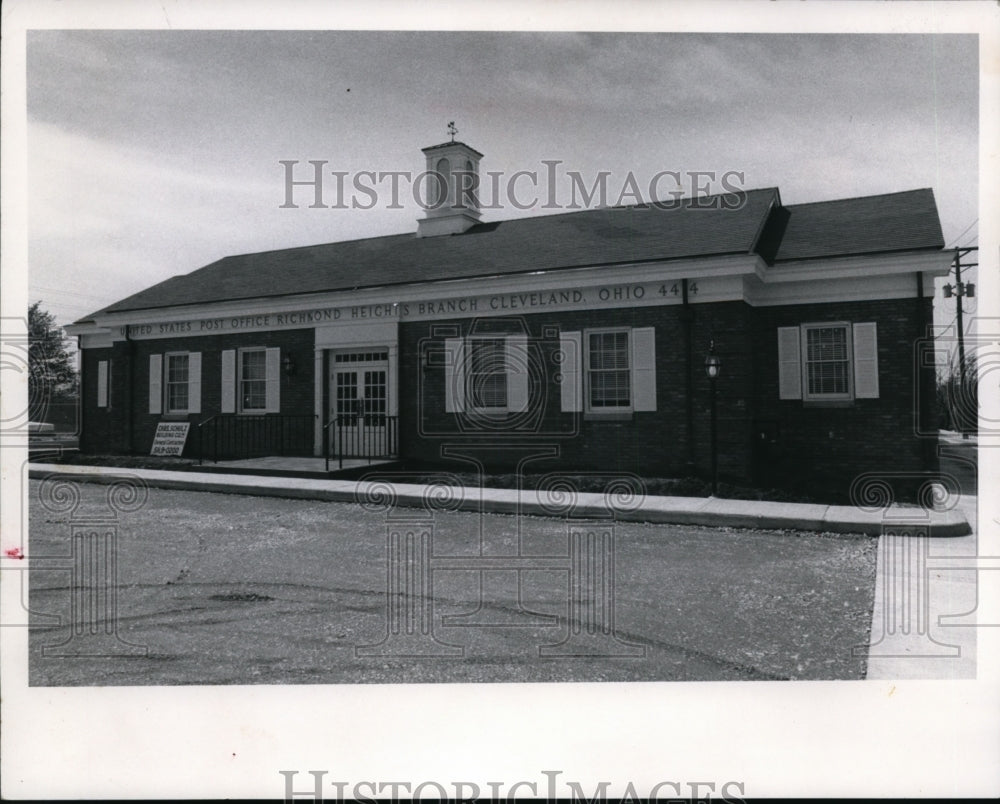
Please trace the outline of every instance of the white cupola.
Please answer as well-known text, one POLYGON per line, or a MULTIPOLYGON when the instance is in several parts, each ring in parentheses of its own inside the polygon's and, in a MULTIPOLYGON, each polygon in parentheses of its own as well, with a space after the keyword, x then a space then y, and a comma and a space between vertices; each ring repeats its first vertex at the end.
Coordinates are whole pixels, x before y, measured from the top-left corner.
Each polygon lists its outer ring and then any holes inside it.
POLYGON ((462 233, 479 222, 480 214, 478 195, 479 181, 479 163, 483 155, 466 144, 454 140, 455 131, 454 124, 449 123, 449 133, 453 136, 451 141, 421 149, 426 159, 425 192, 425 218, 418 220, 417 237, 429 237, 462 233))

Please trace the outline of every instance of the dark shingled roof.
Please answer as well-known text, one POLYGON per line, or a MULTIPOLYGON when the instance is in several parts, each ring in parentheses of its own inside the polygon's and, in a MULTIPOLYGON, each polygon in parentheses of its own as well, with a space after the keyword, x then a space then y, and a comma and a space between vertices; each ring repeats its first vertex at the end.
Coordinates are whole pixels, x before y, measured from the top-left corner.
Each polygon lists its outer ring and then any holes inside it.
POLYGON ((766 259, 787 260, 910 249, 939 248, 944 245, 931 189, 862 198, 781 207, 777 189, 769 188, 706 198, 688 199, 668 207, 638 206, 589 210, 476 225, 461 235, 418 238, 412 233, 226 257, 184 276, 176 276, 104 308, 101 313, 306 293, 513 274, 622 263, 656 261, 729 254, 761 253, 766 259))
POLYGON ((792 205, 785 208, 791 213, 774 261, 780 261, 906 250, 943 248, 944 241, 932 189, 920 189, 911 191, 848 199, 792 205))

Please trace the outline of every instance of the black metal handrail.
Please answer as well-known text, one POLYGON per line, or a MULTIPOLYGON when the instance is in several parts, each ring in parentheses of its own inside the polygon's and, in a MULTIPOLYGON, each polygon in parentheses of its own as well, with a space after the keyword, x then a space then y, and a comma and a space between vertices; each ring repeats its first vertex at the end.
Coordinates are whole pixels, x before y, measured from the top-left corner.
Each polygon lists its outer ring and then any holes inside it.
POLYGON ((324 453, 327 471, 329 471, 333 439, 337 439, 335 453, 338 460, 338 467, 342 469, 344 458, 376 459, 396 457, 398 450, 398 416, 389 416, 381 414, 340 414, 329 420, 323 427, 324 453))
POLYGON ((204 442, 204 437, 205 427, 210 425, 220 416, 216 414, 196 424, 198 460, 199 465, 203 464, 205 455, 204 442))
POLYGON ((318 416, 311 414, 216 414, 197 424, 199 465, 211 454, 211 461, 218 462, 220 458, 235 460, 272 455, 298 455, 307 456, 313 454, 314 428, 318 416))
MULTIPOLYGON (((325 465, 325 471, 329 473, 330 455, 330 429, 338 422, 336 417, 326 422, 323 427, 323 442, 325 465)), ((342 468, 342 458, 339 466, 342 468)))

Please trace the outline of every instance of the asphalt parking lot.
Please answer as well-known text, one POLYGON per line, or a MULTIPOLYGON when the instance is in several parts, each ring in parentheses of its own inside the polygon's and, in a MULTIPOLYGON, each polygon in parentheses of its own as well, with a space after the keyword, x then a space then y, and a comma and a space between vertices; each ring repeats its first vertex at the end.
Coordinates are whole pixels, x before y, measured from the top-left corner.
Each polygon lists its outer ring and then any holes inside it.
POLYGON ((556 647, 588 630, 573 602, 573 578, 566 520, 440 511, 433 514, 433 567, 406 598, 402 630, 417 624, 421 639, 402 650, 384 640, 393 628, 386 581, 393 569, 387 532, 414 527, 359 505, 153 489, 144 505, 104 529, 117 532, 115 623, 87 612, 104 611, 105 599, 88 587, 74 591, 70 560, 46 564, 42 556, 72 556, 72 526, 91 516, 108 520, 107 487, 80 483, 80 505, 71 513, 56 513, 38 503, 39 481, 30 482, 31 612, 29 676, 31 685, 230 684, 863 679, 866 661, 851 648, 868 643, 877 539, 860 536, 628 523, 614 524, 614 570, 604 575, 602 623, 614 623, 613 637, 599 628, 586 653, 556 647), (506 570, 482 572, 480 558, 513 555, 520 544, 521 557, 549 556, 547 567, 514 571, 516 561, 498 560, 506 570), (412 617, 431 602, 429 627, 423 631, 412 617), (70 637, 74 600, 83 629, 70 637))

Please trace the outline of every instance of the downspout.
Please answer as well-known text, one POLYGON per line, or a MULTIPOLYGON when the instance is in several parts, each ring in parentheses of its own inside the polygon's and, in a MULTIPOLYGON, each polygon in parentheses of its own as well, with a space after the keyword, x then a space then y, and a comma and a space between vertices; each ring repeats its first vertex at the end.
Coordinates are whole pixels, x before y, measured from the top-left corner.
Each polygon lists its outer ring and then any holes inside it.
POLYGON ((134 343, 130 337, 129 326, 125 325, 125 336, 127 352, 126 359, 125 407, 126 421, 126 434, 128 455, 134 454, 133 431, 133 412, 132 408, 133 396, 133 377, 134 343))
POLYGON ((82 349, 82 335, 76 335, 77 349, 77 353, 79 357, 78 402, 79 419, 78 422, 79 431, 78 436, 78 447, 83 453, 85 428, 85 405, 84 382, 85 355, 82 349))
POLYGON ((688 278, 683 278, 682 283, 682 319, 684 326, 686 389, 685 411, 687 442, 686 475, 693 476, 695 472, 694 408, 693 347, 693 309, 690 305, 689 300, 688 278))

